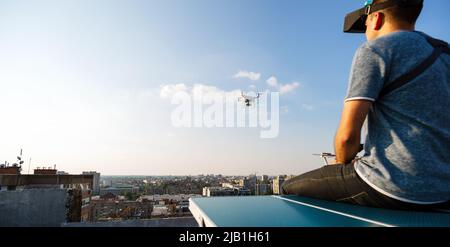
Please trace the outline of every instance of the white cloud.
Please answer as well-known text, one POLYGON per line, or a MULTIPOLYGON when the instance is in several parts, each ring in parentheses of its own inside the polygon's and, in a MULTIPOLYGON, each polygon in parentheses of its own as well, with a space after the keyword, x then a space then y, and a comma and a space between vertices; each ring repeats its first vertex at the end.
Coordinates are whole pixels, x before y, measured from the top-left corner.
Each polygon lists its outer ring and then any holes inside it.
POLYGON ((239 71, 235 76, 234 74, 234 78, 246 78, 251 80, 252 81, 257 81, 261 78, 261 74, 260 73, 245 71, 239 71))
POLYGON ((301 105, 302 109, 309 111, 313 111, 315 109, 314 106, 307 104, 303 104, 301 105))
POLYGON ((166 99, 173 97, 176 93, 182 92, 186 92, 187 90, 187 86, 184 84, 173 84, 171 85, 163 85, 161 86, 160 95, 161 98, 166 99))
POLYGON ((290 113, 289 112, 289 107, 287 106, 281 106, 280 108, 280 112, 284 114, 290 113))
POLYGON ((283 95, 294 91, 301 85, 297 82, 294 82, 290 84, 280 85, 279 90, 280 94, 283 95))
POLYGON ((239 90, 226 91, 217 87, 203 84, 196 84, 192 87, 189 87, 184 84, 170 84, 161 86, 160 93, 160 97, 163 99, 171 99, 176 96, 177 93, 183 92, 188 94, 192 96, 194 100, 203 100, 216 98, 228 96, 230 100, 236 100, 241 95, 241 91, 239 90))
POLYGON ((224 90, 222 90, 214 86, 212 86, 201 84, 195 84, 191 91, 194 96, 198 95, 217 94, 224 93, 224 90))
POLYGON ((276 77, 273 76, 271 77, 266 81, 269 86, 273 87, 277 87, 278 85, 278 81, 276 77))

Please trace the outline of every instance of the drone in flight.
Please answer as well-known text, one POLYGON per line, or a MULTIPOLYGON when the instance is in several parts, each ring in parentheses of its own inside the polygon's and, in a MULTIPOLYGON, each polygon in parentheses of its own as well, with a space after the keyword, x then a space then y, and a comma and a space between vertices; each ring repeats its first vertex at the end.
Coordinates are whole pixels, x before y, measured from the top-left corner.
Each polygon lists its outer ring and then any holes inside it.
POLYGON ((241 102, 243 102, 246 107, 250 107, 260 98, 261 94, 262 93, 257 93, 256 96, 245 95, 244 92, 241 92, 241 97, 239 97, 238 101, 241 102))
POLYGON ((315 156, 319 156, 323 158, 324 160, 325 165, 329 165, 328 159, 331 158, 335 158, 336 156, 335 154, 329 153, 323 153, 319 154, 312 154, 315 156))
MULTIPOLYGON (((319 154, 312 154, 315 156, 319 156, 324 159, 324 161, 325 165, 329 165, 328 159, 333 158, 335 159, 337 157, 336 154, 328 153, 323 153, 319 154)), ((360 147, 359 152, 363 151, 364 149, 364 144, 361 144, 360 147)), ((357 160, 359 157, 360 156, 356 156, 357 160)))

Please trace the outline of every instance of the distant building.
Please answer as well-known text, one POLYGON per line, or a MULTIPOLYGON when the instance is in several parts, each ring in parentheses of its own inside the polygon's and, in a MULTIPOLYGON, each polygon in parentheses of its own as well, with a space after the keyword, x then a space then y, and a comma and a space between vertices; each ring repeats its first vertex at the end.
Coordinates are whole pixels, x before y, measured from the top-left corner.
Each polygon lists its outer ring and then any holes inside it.
POLYGON ((12 175, 16 175, 20 174, 21 168, 22 167, 15 165, 17 166, 7 166, 3 164, 1 165, 0 166, 0 174, 2 174, 7 175, 5 174, 12 175))
POLYGON ((249 187, 249 181, 245 178, 241 179, 239 181, 239 186, 244 187, 244 188, 249 187))
POLYGON ((234 186, 233 188, 223 187, 204 187, 203 190, 203 194, 201 194, 205 197, 210 197, 231 196, 247 196, 252 195, 250 189, 248 189, 238 186, 234 186))
POLYGON ((99 194, 102 195, 109 193, 116 195, 124 195, 128 193, 138 193, 139 191, 139 187, 133 186, 117 186, 113 187, 101 188, 99 194))
POLYGON ((28 227, 35 226, 56 227, 68 222, 79 222, 87 220, 89 216, 89 207, 93 177, 89 175, 56 175, 57 171, 54 169, 35 169, 35 175, 7 174, 0 174, 0 226, 17 226, 28 227))
POLYGON ((151 214, 151 216, 156 217, 164 217, 168 215, 169 214, 169 210, 168 207, 160 205, 155 205, 154 207, 153 205, 153 210, 151 214))
POLYGON ((247 177, 243 179, 240 179, 239 184, 239 186, 244 187, 242 188, 246 189, 250 190, 251 194, 255 194, 256 191, 257 177, 253 175, 248 177, 247 177))
POLYGON ((251 192, 250 189, 247 189, 239 187, 235 187, 234 190, 235 191, 235 195, 240 196, 249 196, 253 194, 251 192))
POLYGON ((231 188, 231 189, 235 187, 236 186, 230 183, 222 183, 222 187, 225 188, 231 188))
POLYGON ((118 200, 118 195, 116 195, 111 193, 108 193, 104 194, 100 196, 99 195, 99 199, 104 200, 109 200, 113 201, 118 200))
POLYGON ((285 177, 287 176, 278 176, 274 178, 273 183, 273 194, 277 195, 281 194, 282 190, 282 189, 281 185, 282 186, 285 180, 285 177))
POLYGON ((86 171, 81 173, 84 175, 93 175, 93 195, 99 195, 100 193, 100 173, 94 171, 90 171, 86 172, 86 171))
POLYGON ((208 197, 229 196, 235 196, 235 190, 230 188, 218 187, 206 187, 204 188, 203 189, 203 196, 208 197))
POLYGON ((119 197, 110 193, 102 196, 98 199, 92 200, 90 208, 90 212, 88 221, 93 222, 115 220, 145 219, 150 219, 153 211, 154 202, 150 201, 141 201, 143 202, 119 200, 119 197))
POLYGON ((263 175, 259 178, 261 179, 261 183, 266 184, 268 184, 268 176, 267 175, 263 175))
POLYGON ((257 184, 256 187, 256 193, 254 194, 259 195, 266 195, 270 194, 271 190, 270 192, 270 184, 257 184))
POLYGON ((178 202, 184 201, 188 202, 189 200, 189 198, 201 197, 201 195, 195 194, 181 194, 173 195, 165 194, 163 195, 156 194, 152 195, 145 195, 141 196, 136 200, 139 201, 158 201, 165 200, 180 201, 178 202))
POLYGON ((9 162, 5 161, 5 163, 1 164, 0 165, 0 175, 4 174, 5 175, 17 175, 21 173, 22 168, 21 165, 25 162, 23 161, 22 160, 22 149, 20 152, 20 156, 17 157, 17 163, 10 164, 9 162))

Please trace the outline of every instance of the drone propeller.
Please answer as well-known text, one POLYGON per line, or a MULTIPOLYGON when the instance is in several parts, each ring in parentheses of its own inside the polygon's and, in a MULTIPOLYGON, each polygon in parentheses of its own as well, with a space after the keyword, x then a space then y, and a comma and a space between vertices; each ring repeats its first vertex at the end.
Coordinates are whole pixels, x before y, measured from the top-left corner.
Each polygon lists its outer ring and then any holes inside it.
POLYGON ((247 99, 254 100, 259 99, 262 93, 256 93, 256 96, 245 95, 243 91, 241 91, 241 94, 242 98, 247 99))
POLYGON ((323 153, 321 154, 313 154, 314 156, 329 157, 335 157, 337 156, 331 153, 323 153))

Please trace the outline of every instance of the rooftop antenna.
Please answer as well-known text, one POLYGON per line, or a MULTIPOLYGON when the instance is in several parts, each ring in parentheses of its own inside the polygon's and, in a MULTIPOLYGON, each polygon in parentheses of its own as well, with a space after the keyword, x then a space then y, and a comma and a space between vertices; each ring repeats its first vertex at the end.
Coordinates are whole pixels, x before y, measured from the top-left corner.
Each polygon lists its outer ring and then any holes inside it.
POLYGON ((23 150, 21 148, 20 153, 21 154, 17 157, 18 163, 16 164, 12 164, 15 165, 20 168, 18 169, 21 170, 22 170, 21 167, 24 163, 24 161, 22 159, 23 150))
POLYGON ((29 161, 28 172, 29 175, 30 173, 31 159, 30 157, 29 161))

